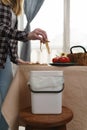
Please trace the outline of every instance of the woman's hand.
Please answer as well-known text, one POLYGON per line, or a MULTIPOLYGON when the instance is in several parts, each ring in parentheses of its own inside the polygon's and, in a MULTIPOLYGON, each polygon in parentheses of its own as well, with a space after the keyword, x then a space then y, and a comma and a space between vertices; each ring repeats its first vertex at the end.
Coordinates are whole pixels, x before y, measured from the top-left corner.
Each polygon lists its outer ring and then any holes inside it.
POLYGON ((46 43, 44 42, 48 41, 47 35, 45 31, 41 29, 38 28, 34 30, 28 34, 28 40, 39 40, 43 43, 46 43))
POLYGON ((23 59, 17 59, 18 64, 21 65, 26 65, 31 64, 31 62, 22 60, 23 59))

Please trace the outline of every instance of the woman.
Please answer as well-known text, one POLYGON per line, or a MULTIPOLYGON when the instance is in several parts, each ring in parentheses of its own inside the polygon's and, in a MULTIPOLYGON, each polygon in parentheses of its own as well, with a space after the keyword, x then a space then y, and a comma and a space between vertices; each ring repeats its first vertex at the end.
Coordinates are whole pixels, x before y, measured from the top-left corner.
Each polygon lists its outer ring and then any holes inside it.
MULTIPOLYGON (((28 63, 18 58, 17 51, 17 41, 37 40, 39 40, 44 43, 47 41, 47 36, 45 31, 41 29, 38 29, 38 28, 31 32, 28 32, 17 30, 17 16, 21 14, 22 8, 22 0, 0 0, 0 109, 2 105, 8 90, 11 82, 12 80, 12 73, 11 62, 15 63, 16 64, 24 64, 28 63)), ((6 130, 8 129, 8 125, 5 120, 1 112, 1 110, 0 112, 0 130, 6 130)))

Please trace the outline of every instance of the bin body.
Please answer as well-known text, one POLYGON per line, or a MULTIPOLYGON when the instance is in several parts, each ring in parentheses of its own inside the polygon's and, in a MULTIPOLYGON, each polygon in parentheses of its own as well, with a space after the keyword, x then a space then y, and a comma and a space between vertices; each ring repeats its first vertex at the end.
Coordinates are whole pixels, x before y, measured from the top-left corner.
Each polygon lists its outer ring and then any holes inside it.
POLYGON ((62 94, 64 81, 63 76, 63 72, 61 71, 31 71, 30 74, 30 82, 31 98, 31 109, 33 114, 58 114, 62 113, 62 94))

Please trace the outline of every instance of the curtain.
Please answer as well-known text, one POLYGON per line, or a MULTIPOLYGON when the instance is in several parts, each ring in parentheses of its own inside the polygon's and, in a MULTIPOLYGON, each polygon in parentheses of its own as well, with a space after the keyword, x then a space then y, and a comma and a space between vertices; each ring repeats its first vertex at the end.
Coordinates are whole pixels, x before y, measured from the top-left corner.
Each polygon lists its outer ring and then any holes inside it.
MULTIPOLYGON (((40 8, 44 1, 45 0, 24 0, 24 12, 26 16, 27 20, 27 24, 25 30, 29 32, 30 32, 30 24, 33 19, 38 12, 40 8)), ((21 50, 21 55, 20 56, 23 60, 28 61, 30 61, 30 51, 31 53, 30 41, 23 43, 21 50)))

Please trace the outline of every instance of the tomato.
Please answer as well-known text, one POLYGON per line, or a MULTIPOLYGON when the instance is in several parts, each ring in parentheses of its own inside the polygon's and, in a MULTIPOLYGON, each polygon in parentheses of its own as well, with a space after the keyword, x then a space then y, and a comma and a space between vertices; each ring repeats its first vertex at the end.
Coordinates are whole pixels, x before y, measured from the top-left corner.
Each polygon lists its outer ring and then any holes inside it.
POLYGON ((69 57, 67 57, 61 56, 63 57, 59 57, 58 60, 59 63, 66 63, 70 62, 70 61, 69 57))
POLYGON ((69 63, 70 61, 69 57, 65 56, 57 57, 59 56, 55 57, 52 59, 53 64, 54 63, 69 63))
POLYGON ((57 63, 59 58, 58 56, 57 56, 53 58, 52 61, 53 63, 57 63))

